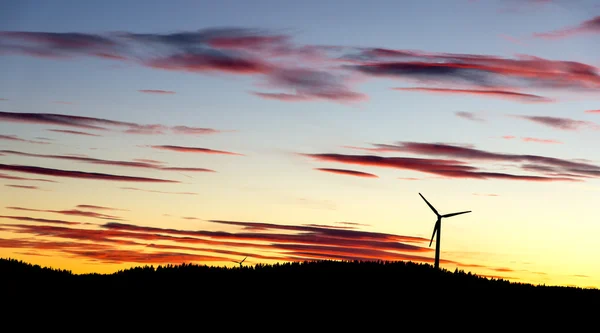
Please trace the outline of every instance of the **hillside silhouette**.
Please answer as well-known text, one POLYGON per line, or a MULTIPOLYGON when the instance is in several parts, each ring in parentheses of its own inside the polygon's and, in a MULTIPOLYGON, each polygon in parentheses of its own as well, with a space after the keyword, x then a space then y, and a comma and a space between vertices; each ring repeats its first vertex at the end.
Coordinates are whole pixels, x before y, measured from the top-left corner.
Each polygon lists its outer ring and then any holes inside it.
POLYGON ((5 296, 13 295, 56 296, 85 296, 93 299, 126 297, 141 297, 151 295, 155 298, 166 296, 173 299, 221 297, 244 295, 244 299, 251 299, 255 296, 266 297, 275 300, 285 300, 287 294, 293 295, 294 301, 327 299, 331 302, 340 301, 347 297, 376 300, 393 298, 406 299, 411 297, 426 298, 442 298, 442 303, 470 300, 482 305, 492 302, 513 301, 517 299, 525 300, 532 305, 557 301, 593 302, 597 305, 600 300, 600 290, 571 287, 533 285, 483 277, 464 271, 435 270, 432 265, 412 262, 362 261, 312 261, 288 263, 260 264, 237 267, 224 267, 190 264, 133 267, 110 274, 74 274, 69 271, 44 267, 12 259, 0 259, 0 280, 4 286, 12 286, 4 291, 5 296))

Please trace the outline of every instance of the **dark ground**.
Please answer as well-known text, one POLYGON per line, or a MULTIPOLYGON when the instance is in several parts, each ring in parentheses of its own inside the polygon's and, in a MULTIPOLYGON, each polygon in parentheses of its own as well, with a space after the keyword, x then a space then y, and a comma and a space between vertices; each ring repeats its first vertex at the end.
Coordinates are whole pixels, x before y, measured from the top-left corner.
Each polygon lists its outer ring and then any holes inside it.
POLYGON ((439 310, 446 328, 455 325, 474 325, 473 319, 496 318, 496 324, 487 322, 489 330, 499 324, 537 323, 537 328, 551 326, 553 321, 570 321, 574 324, 580 324, 586 319, 599 318, 600 290, 568 287, 535 286, 485 278, 461 271, 455 272, 434 269, 431 265, 406 262, 344 262, 322 261, 249 266, 230 268, 184 264, 176 266, 138 267, 106 275, 95 274, 77 275, 64 271, 41 267, 10 259, 0 259, 0 282, 3 287, 0 299, 13 310, 22 309, 31 313, 60 311, 66 315, 84 312, 96 315, 104 320, 132 320, 140 315, 157 319, 148 313, 178 311, 179 315, 192 313, 206 320, 217 320, 217 325, 237 325, 236 316, 251 316, 256 321, 261 315, 277 320, 281 316, 318 322, 331 322, 332 318, 339 318, 347 326, 364 325, 366 319, 378 325, 391 320, 401 321, 427 314, 426 320, 418 325, 427 332, 430 325, 437 326, 441 322, 431 315, 439 310))

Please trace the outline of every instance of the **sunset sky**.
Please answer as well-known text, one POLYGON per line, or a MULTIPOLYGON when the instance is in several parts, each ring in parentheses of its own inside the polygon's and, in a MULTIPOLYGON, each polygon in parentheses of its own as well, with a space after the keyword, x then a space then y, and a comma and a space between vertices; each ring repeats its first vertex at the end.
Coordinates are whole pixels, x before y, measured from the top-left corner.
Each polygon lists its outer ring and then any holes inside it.
POLYGON ((593 0, 310 1, 54 1, 0 1, 0 256, 82 273, 109 273, 134 266, 188 263, 231 266, 248 255, 246 265, 316 259, 403 260, 433 263, 434 245, 428 247, 436 217, 419 196, 420 192, 442 213, 473 210, 469 213, 442 221, 441 266, 521 282, 600 288, 599 244, 600 220, 595 212, 600 200, 600 5, 593 0))

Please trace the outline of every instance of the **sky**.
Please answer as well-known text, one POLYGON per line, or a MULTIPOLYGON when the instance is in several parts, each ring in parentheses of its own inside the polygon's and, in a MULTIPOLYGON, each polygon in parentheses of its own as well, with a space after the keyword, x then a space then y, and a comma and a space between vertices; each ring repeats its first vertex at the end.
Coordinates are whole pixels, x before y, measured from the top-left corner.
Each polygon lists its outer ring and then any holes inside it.
POLYGON ((406 260, 433 264, 435 241, 430 247, 436 216, 419 196, 419 192, 442 214, 468 210, 473 212, 442 221, 440 267, 527 283, 600 288, 600 267, 596 264, 600 223, 593 212, 600 196, 600 94, 600 2, 547 0, 355 1, 174 1, 4 1, 0 6, 0 256, 81 273, 109 273, 134 266, 188 263, 234 266, 247 256, 245 264, 316 260, 406 260))

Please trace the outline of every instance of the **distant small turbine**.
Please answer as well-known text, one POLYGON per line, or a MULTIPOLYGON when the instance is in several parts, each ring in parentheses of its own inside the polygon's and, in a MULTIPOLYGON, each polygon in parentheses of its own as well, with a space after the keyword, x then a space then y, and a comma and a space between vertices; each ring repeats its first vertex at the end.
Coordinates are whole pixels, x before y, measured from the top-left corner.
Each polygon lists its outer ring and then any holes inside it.
POLYGON ((247 259, 247 255, 243 260, 238 262, 239 261, 234 261, 232 262, 236 263, 240 265, 240 267, 242 267, 242 263, 247 259))
POLYGON ((435 262, 434 266, 437 270, 439 267, 440 248, 441 228, 441 219, 471 212, 472 211, 464 211, 460 212, 441 215, 438 212, 424 197, 420 192, 419 194, 422 198, 436 215, 437 217, 436 223, 433 232, 429 247, 431 247, 432 241, 435 236, 437 231, 436 245, 435 252, 435 262))

